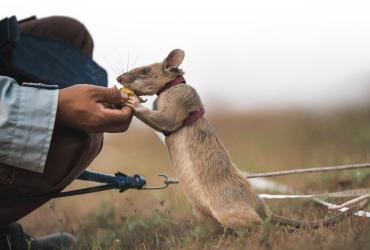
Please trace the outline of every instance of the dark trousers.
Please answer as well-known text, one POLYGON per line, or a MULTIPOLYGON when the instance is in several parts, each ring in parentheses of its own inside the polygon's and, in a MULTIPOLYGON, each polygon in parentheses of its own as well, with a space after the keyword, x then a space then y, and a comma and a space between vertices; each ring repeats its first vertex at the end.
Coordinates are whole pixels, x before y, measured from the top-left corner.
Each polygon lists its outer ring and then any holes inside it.
MULTIPOLYGON (((60 124, 56 124, 53 133, 44 171, 42 174, 21 169, 0 163, 0 227, 17 221, 48 201, 49 200, 27 201, 14 201, 1 198, 1 193, 12 194, 16 195, 19 194, 25 195, 38 194, 62 190, 82 173, 94 159, 100 151, 103 143, 103 134, 88 134, 78 131, 62 127, 60 124)), ((55 16, 46 18, 30 20, 20 23, 21 32, 28 33, 72 44, 86 54, 92 57, 93 47, 93 41, 88 31, 81 23, 76 20, 71 18, 55 16)), ((21 75, 14 77, 18 82, 24 77, 21 75)))

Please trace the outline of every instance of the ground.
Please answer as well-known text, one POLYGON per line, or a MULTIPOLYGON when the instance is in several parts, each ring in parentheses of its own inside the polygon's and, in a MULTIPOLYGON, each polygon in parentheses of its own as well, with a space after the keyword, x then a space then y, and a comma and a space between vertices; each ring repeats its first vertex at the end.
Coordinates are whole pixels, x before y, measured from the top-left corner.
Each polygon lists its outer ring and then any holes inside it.
MULTIPOLYGON (((179 186, 173 186, 163 191, 129 191, 122 194, 112 191, 78 197, 64 198, 52 201, 22 220, 25 229, 32 234, 37 235, 58 231, 68 231, 77 235, 81 241, 77 249, 301 249, 370 249, 370 219, 351 217, 330 228, 320 228, 316 230, 299 230, 265 223, 262 227, 235 232, 221 231, 210 231, 198 223, 179 186)), ((347 109, 338 111, 325 112, 291 111, 259 111, 233 114, 229 113, 207 114, 217 133, 229 150, 234 161, 242 170, 252 172, 261 172, 301 167, 324 166, 370 162, 370 109, 347 109)), ((130 174, 139 173, 146 176, 150 185, 160 184, 155 174, 162 173, 173 175, 166 149, 150 129, 135 122, 130 130, 123 134, 107 135, 102 153, 91 166, 92 170, 113 173, 118 170, 130 174)), ((370 170, 361 170, 333 173, 299 175, 273 178, 273 180, 289 185, 304 193, 332 191, 370 187, 370 170)), ((329 215, 324 208, 309 201, 268 201, 274 213, 300 219, 319 219, 329 215)), ((84 186, 79 182, 75 182, 69 189, 84 186)), ((338 204, 343 200, 334 199, 338 204)))

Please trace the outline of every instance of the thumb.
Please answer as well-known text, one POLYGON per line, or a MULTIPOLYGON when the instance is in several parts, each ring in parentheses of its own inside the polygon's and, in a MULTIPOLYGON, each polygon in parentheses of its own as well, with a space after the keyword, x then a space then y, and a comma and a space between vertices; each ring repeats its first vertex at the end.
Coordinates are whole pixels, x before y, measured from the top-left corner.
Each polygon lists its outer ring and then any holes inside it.
POLYGON ((117 88, 117 87, 113 86, 115 87, 107 88, 102 87, 98 89, 98 91, 99 101, 112 104, 117 104, 122 103, 122 102, 125 98, 117 88))

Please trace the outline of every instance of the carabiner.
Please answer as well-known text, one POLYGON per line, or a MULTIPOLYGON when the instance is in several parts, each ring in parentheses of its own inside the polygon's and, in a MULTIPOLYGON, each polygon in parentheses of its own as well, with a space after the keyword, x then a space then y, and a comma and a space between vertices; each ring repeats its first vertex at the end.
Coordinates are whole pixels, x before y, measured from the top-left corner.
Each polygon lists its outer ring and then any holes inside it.
POLYGON ((158 174, 159 177, 163 177, 164 179, 164 185, 157 187, 144 187, 139 190, 155 190, 164 189, 168 187, 169 185, 174 184, 178 184, 179 182, 180 181, 176 178, 171 178, 164 174, 158 174))

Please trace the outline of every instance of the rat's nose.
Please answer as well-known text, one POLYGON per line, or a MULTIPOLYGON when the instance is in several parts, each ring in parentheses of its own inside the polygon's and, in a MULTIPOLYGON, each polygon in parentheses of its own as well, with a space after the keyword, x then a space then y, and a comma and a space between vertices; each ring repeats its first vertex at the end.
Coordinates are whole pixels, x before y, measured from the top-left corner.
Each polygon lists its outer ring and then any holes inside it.
POLYGON ((117 82, 121 83, 122 79, 122 75, 121 75, 116 78, 117 82))

